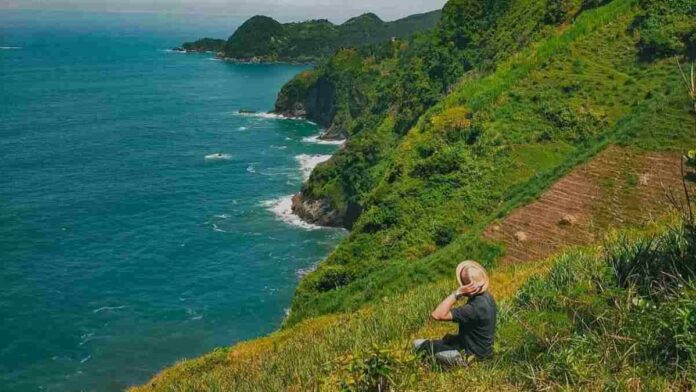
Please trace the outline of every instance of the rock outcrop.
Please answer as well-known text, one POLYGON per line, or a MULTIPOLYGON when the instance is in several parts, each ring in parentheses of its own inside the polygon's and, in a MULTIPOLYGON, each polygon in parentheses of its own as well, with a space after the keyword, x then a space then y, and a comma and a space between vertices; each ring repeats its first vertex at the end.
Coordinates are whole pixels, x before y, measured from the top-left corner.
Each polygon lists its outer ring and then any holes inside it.
POLYGON ((335 103, 335 88, 331 80, 325 77, 316 77, 310 70, 297 76, 283 87, 277 98, 274 111, 279 114, 289 117, 302 117, 314 122, 323 127, 329 129, 324 137, 331 138, 342 138, 339 136, 345 136, 343 132, 330 131, 333 128, 332 123, 336 112, 335 103))
POLYGON ((344 227, 344 220, 340 213, 336 209, 335 210, 328 199, 318 199, 312 200, 304 197, 302 193, 297 193, 292 200, 292 212, 308 223, 316 224, 321 226, 338 227, 344 227))

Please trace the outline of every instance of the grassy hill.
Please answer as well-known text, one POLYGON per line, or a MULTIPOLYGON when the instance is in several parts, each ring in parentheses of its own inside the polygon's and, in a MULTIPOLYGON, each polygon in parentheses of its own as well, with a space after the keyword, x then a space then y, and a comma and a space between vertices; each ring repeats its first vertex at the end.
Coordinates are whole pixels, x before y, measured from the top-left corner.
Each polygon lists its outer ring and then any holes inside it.
MULTIPOLYGON (((442 24, 427 39, 424 51, 437 51, 435 43, 454 28, 465 31, 458 22, 452 27, 448 23, 460 14, 473 15, 465 6, 489 5, 480 15, 499 15, 491 29, 475 37, 483 46, 462 50, 462 58, 479 58, 478 65, 450 84, 445 80, 450 71, 434 68, 428 73, 427 57, 417 57, 402 46, 415 47, 418 43, 400 42, 398 52, 379 63, 374 56, 360 57, 356 50, 345 50, 305 77, 334 84, 336 111, 333 122, 347 121, 349 143, 328 162, 317 167, 303 188, 299 203, 323 203, 325 209, 334 210, 353 231, 318 269, 302 281, 294 299, 290 324, 309 316, 353 309, 405 286, 427 282, 453 267, 462 253, 492 264, 502 251, 479 242, 479 235, 485 226, 523 202, 535 197, 569 170, 612 143, 639 149, 679 149, 695 140, 690 100, 673 57, 641 61, 644 36, 637 22, 652 3, 616 0, 597 8, 569 11, 574 16, 559 25, 545 23, 546 1, 481 2, 451 1, 445 6, 442 24), (488 53, 486 41, 497 48, 500 36, 539 37, 490 68, 481 53, 488 53), (351 94, 368 97, 363 104, 349 105, 356 100, 351 94), (394 88, 379 88, 384 84, 394 83, 394 88), (371 80, 373 72, 384 76, 371 80)), ((504 57, 501 51, 491 50, 495 57, 504 57)))
POLYGON ((475 363, 464 369, 446 370, 410 354, 410 342, 413 337, 436 336, 453 331, 453 326, 432 323, 427 318, 432 306, 451 291, 453 279, 442 279, 377 302, 351 314, 339 314, 309 319, 266 337, 219 350, 197 359, 178 363, 134 391, 348 391, 377 391, 375 385, 386 382, 393 391, 412 391, 485 390, 639 390, 672 391, 688 390, 695 386, 696 335, 693 328, 696 319, 694 273, 696 266, 696 228, 693 223, 654 226, 643 232, 624 232, 613 235, 604 246, 569 250, 553 259, 533 263, 501 266, 493 271, 491 285, 500 307, 495 359, 475 363), (633 269, 641 274, 626 273, 633 269))
POLYGON ((309 217, 330 212, 335 223, 352 229, 336 250, 299 284, 285 327, 275 334, 183 362, 163 372, 139 390, 374 390, 385 381, 395 390, 460 390, 464 384, 474 390, 566 389, 613 390, 687 390, 694 387, 696 311, 695 297, 696 237, 692 220, 652 223, 670 208, 663 191, 681 184, 680 155, 696 141, 694 96, 689 94, 677 65, 696 58, 696 3, 689 0, 489 0, 449 0, 435 29, 410 38, 339 51, 312 70, 299 75, 281 90, 276 111, 302 113, 348 139, 347 146, 315 170, 296 201, 295 209, 309 217), (451 271, 463 258, 478 259, 491 270, 493 292, 501 305, 495 359, 461 370, 445 371, 409 355, 411 338, 437 336, 452 326, 429 323, 426 315, 453 286, 451 271), (576 214, 580 223, 562 229, 554 217, 540 223, 528 217, 562 216, 566 213, 576 214), (525 245, 509 234, 509 227, 527 224, 531 237, 525 245), (509 255, 558 237, 567 239, 515 258, 509 255), (641 227, 617 235, 617 226, 641 227), (558 202, 559 195, 571 197, 570 203, 558 202), (569 243, 588 247, 564 250, 569 243), (561 230, 581 230, 577 236, 561 230))

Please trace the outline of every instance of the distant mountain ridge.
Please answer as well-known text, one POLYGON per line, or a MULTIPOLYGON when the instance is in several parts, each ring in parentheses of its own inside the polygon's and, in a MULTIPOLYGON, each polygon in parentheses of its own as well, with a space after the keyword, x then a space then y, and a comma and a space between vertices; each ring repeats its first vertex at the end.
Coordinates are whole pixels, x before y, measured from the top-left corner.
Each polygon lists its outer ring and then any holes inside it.
POLYGON ((268 16, 257 15, 247 20, 225 41, 219 39, 205 38, 197 41, 184 43, 178 50, 197 52, 217 52, 219 57, 242 62, 314 62, 321 58, 332 55, 338 49, 344 47, 352 47, 377 43, 394 38, 403 38, 418 32, 434 28, 442 15, 441 9, 429 12, 413 15, 393 21, 385 22, 373 13, 368 13, 352 18, 341 24, 337 25, 325 19, 286 23, 281 23, 268 16))

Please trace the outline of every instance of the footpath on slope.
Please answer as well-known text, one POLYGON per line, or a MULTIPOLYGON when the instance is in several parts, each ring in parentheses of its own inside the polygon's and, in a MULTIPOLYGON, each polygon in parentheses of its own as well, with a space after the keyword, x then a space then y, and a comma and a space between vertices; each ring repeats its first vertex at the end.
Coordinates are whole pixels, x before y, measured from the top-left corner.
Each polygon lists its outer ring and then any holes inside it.
POLYGON ((545 259, 567 246, 590 244, 599 240, 612 227, 645 224, 674 208, 668 199, 670 193, 680 200, 684 200, 682 178, 680 168, 681 156, 673 152, 645 152, 622 147, 611 146, 586 163, 578 167, 554 184, 535 201, 528 205, 517 209, 504 218, 488 227, 484 232, 484 238, 504 243, 506 247, 506 253, 500 261, 505 264, 545 259))

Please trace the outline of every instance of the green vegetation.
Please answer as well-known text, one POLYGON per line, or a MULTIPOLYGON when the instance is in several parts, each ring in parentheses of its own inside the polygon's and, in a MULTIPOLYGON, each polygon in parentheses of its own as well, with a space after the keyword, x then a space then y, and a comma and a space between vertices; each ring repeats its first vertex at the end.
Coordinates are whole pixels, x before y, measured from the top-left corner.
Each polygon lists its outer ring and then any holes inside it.
POLYGON ((538 390, 549 389, 580 390, 688 390, 696 386, 696 226, 689 221, 638 232, 615 233, 604 247, 569 250, 549 262, 501 267, 493 271, 491 287, 500 305, 500 319, 496 342, 496 356, 493 360, 474 362, 466 369, 442 369, 426 360, 417 359, 409 352, 412 338, 452 332, 453 326, 436 324, 427 320, 428 312, 451 288, 454 282, 441 280, 380 301, 356 313, 321 317, 306 321, 266 337, 175 365, 138 390, 147 391, 239 390, 250 391, 306 390, 349 391, 407 390, 459 390, 463 384, 472 390, 538 390))
POLYGON ((340 25, 336 25, 327 20, 314 20, 303 22, 282 24, 269 17, 263 16, 254 16, 242 24, 228 40, 224 47, 223 57, 246 61, 252 60, 266 62, 280 61, 295 62, 313 62, 333 54, 338 49, 344 47, 353 47, 381 42, 395 38, 407 37, 417 32, 433 28, 440 16, 440 10, 411 16, 391 22, 385 22, 375 15, 370 13, 353 18, 340 25))
POLYGON ((659 57, 678 55, 686 55, 692 59, 696 59, 696 24, 694 20, 696 13, 696 2, 689 0, 641 0, 642 11, 637 20, 637 24, 640 31, 640 43, 641 56, 647 59, 659 57))
MULTIPOLYGON (((695 387, 696 361, 696 232, 693 219, 614 235, 605 246, 570 250, 553 259, 514 265, 498 265, 505 245, 483 240, 484 230, 516 208, 537 198, 558 179, 611 144, 633 152, 682 150, 696 140, 693 88, 684 94, 685 78, 675 63, 693 59, 693 2, 633 0, 449 0, 435 29, 411 37, 340 50, 286 84, 279 96, 275 111, 305 116, 327 127, 330 135, 348 137, 348 143, 328 162, 318 166, 302 189, 301 200, 326 202, 352 231, 333 253, 299 284, 286 325, 274 334, 173 366, 141 390, 355 390, 459 390, 464 384, 475 390, 688 390, 695 387), (427 315, 454 283, 448 277, 462 258, 477 259, 491 270, 493 292, 501 307, 495 359, 448 371, 410 355, 411 338, 439 336, 452 327, 429 322, 427 315)), ((621 173, 622 178, 607 178, 598 187, 629 192, 644 180, 632 173, 621 173)), ((611 211, 592 211, 597 234, 613 230, 611 211)), ((259 18, 270 43, 285 26, 259 18)), ((626 203, 640 211, 640 198, 624 197, 626 203)), ((687 171, 695 160, 687 153, 687 171)), ((376 23, 372 17, 358 22, 376 23)))
POLYGON ((304 200, 326 199, 341 213, 353 231, 318 269, 302 281, 294 299, 289 324, 321 314, 352 309, 389 294, 401 286, 433 280, 462 254, 492 263, 501 252, 479 243, 478 237, 483 226, 535 196, 576 165, 612 142, 651 150, 678 149, 693 139, 688 99, 672 58, 640 61, 640 32, 631 28, 643 10, 637 2, 616 0, 598 8, 583 8, 570 26, 545 25, 545 2, 527 0, 482 2, 458 0, 447 3, 438 29, 408 42, 390 42, 391 54, 362 56, 359 50, 342 51, 314 71, 301 75, 306 80, 322 80, 333 85, 335 105, 333 127, 346 123, 349 144, 328 163, 318 166, 302 190, 304 200), (447 81, 449 73, 428 66, 428 57, 421 54, 418 42, 425 41, 422 51, 436 51, 440 41, 452 46, 459 39, 477 44, 461 51, 460 59, 469 59, 472 68, 451 86, 447 81), (470 7, 488 7, 478 13, 494 20, 483 23, 492 27, 466 39, 469 29, 462 28, 459 13, 474 15, 470 7), (505 36, 526 36, 535 43, 517 42, 521 50, 508 49, 507 59, 497 61, 495 69, 489 66, 490 57, 505 58, 498 47, 505 36), (442 35, 457 37, 443 42, 442 35))
POLYGON ((207 38, 203 38, 193 42, 187 42, 182 44, 181 49, 190 52, 212 52, 217 53, 221 51, 225 45, 226 41, 221 39, 207 38))

